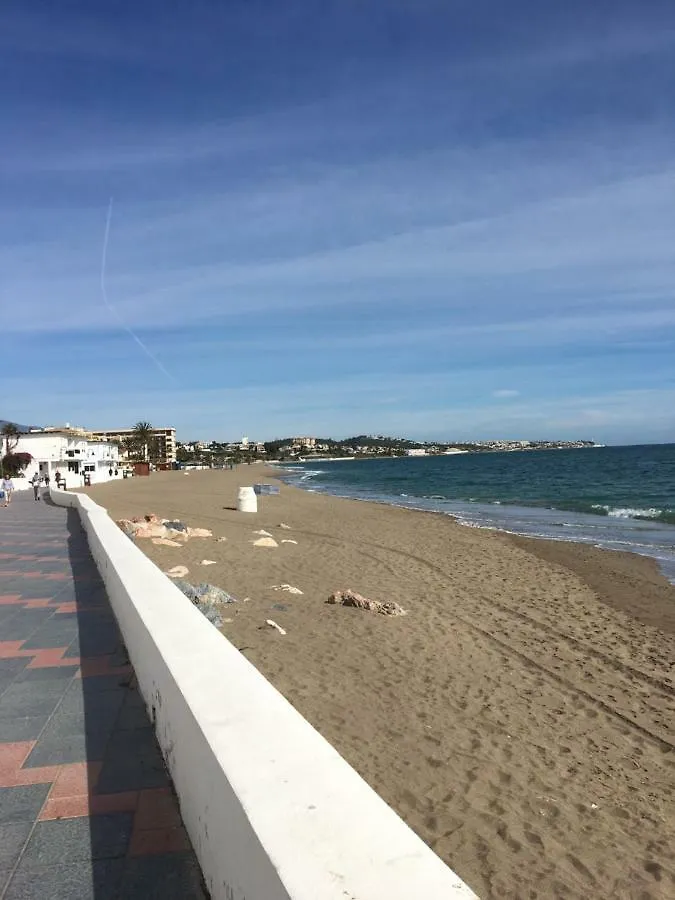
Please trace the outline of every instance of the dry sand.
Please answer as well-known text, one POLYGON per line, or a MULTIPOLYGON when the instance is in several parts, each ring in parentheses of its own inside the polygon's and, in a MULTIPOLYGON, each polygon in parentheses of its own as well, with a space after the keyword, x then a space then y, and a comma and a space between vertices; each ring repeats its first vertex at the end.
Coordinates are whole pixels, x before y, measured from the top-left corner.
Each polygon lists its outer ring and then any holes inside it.
POLYGON ((96 487, 87 491, 116 518, 151 512, 213 529, 214 539, 194 539, 181 549, 138 543, 163 570, 182 563, 190 567, 188 580, 213 582, 246 601, 225 607, 225 634, 413 828, 482 898, 675 898, 675 736, 674 731, 675 592, 649 560, 572 545, 528 540, 462 527, 445 516, 328 497, 281 486, 281 496, 263 498, 257 516, 235 512, 237 486, 263 480, 261 466, 229 472, 164 473, 96 487), (393 618, 324 603, 333 590, 351 588, 379 601, 395 600, 410 612, 407 617, 393 618), (259 528, 299 543, 270 548, 252 546, 259 528), (302 596, 271 590, 283 582, 302 589, 302 596), (263 624, 270 617, 288 631, 284 637, 263 624), (216 566, 200 567, 203 558, 217 560, 216 566))

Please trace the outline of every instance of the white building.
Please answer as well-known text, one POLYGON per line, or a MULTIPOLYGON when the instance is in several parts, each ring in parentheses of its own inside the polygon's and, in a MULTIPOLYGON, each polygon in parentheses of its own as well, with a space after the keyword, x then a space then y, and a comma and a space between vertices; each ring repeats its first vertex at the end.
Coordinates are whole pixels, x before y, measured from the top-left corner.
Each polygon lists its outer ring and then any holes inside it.
POLYGON ((424 456, 428 455, 426 449, 422 448, 412 448, 405 451, 407 456, 413 456, 415 457, 424 456))
POLYGON ((83 485, 85 475, 89 476, 91 483, 107 481, 113 478, 122 478, 122 473, 118 444, 108 441, 92 439, 74 431, 49 429, 49 431, 35 432, 20 435, 13 453, 29 453, 32 460, 24 471, 24 478, 15 478, 16 487, 21 487, 20 481, 27 484, 36 473, 49 476, 53 482, 57 473, 64 478, 67 487, 78 487, 83 485))

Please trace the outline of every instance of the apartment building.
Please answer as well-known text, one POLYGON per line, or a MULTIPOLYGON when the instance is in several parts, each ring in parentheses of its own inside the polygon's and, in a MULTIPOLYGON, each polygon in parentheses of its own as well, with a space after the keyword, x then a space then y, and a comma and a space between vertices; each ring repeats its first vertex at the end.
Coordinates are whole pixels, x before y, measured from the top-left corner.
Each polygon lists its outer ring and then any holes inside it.
MULTIPOLYGON (((157 439, 158 445, 158 462, 161 464, 170 464, 176 462, 176 429, 172 427, 166 428, 152 428, 152 434, 157 439)), ((125 429, 111 429, 92 432, 93 436, 113 441, 122 441, 126 438, 133 437, 134 433, 134 428, 129 428, 125 429)))

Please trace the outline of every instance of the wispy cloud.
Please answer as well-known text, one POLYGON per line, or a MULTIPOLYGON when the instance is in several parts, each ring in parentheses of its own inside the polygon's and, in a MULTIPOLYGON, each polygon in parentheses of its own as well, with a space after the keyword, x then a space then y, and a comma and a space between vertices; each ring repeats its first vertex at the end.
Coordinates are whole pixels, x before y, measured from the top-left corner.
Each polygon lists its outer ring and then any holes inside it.
POLYGON ((489 15, 435 1, 362 6, 328 1, 320 10, 301 0, 261 15, 256 3, 213 8, 197 25, 187 6, 156 23, 151 9, 109 20, 105 10, 59 16, 45 3, 9 4, 0 46, 22 91, 6 91, 0 105, 5 140, 0 161, 0 303, 6 316, 5 366, 31 386, 28 395, 60 394, 64 417, 168 417, 200 430, 213 403, 221 402, 246 431, 300 429, 367 428, 369 415, 384 430, 428 432, 434 422, 472 432, 559 428, 568 432, 594 423, 605 438, 626 433, 615 407, 636 427, 627 405, 645 390, 641 422, 662 434, 664 418, 649 400, 665 387, 675 345, 672 286, 675 282, 675 121, 670 100, 675 17, 660 9, 616 10, 612 26, 591 4, 516 9, 496 34, 489 15), (182 382, 174 392, 137 391, 153 375, 151 365, 130 347, 100 293, 100 245, 109 195, 116 195, 106 281, 110 302, 153 355, 182 382), (97 407, 86 384, 74 389, 63 354, 110 379, 111 388, 97 407), (585 406, 583 396, 606 398, 585 406))
POLYGON ((520 396, 520 391, 513 389, 498 389, 493 392, 492 396, 498 399, 510 399, 520 396))

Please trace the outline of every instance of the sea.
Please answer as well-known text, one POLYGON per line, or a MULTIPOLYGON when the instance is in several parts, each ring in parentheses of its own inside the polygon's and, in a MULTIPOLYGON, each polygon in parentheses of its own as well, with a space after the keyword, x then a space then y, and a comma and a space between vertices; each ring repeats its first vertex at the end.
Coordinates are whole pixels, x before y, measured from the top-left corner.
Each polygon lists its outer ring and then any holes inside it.
POLYGON ((465 526, 500 530, 521 535, 584 543, 608 549, 630 551, 657 559, 665 576, 675 584, 675 444, 661 444, 536 451, 487 452, 436 456, 324 461, 284 464, 279 476, 286 482, 311 491, 448 514, 465 526))

